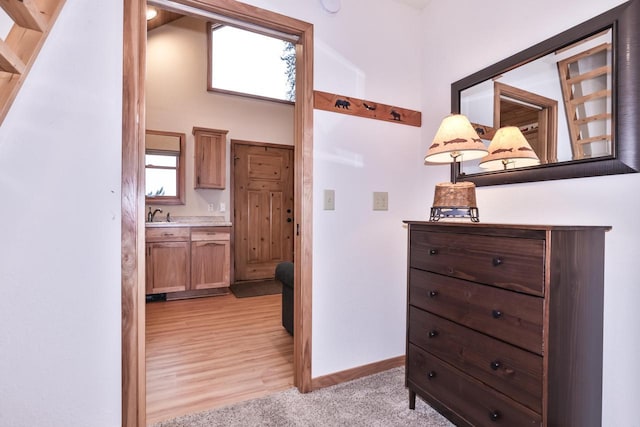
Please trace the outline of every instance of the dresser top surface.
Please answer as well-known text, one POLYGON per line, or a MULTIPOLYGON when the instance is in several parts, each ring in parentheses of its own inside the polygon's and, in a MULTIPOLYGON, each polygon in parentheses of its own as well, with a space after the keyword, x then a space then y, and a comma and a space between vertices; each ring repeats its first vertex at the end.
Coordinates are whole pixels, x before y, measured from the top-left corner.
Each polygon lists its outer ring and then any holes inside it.
POLYGON ((600 230, 607 231, 611 230, 612 226, 565 225, 526 224, 483 223, 457 222, 450 222, 444 221, 440 222, 404 220, 403 223, 413 226, 421 226, 418 228, 428 228, 441 230, 446 228, 455 229, 466 229, 473 230, 492 229, 515 230, 546 231, 558 230, 559 231, 595 230, 600 230))

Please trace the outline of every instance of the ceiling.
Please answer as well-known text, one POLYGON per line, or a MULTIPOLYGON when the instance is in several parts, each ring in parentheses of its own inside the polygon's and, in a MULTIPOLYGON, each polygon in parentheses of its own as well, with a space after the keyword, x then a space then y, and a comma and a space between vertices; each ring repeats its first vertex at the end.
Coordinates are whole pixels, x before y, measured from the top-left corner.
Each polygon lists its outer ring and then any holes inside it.
MULTIPOLYGON (((147 22, 147 31, 149 31, 159 27, 165 24, 169 23, 182 17, 183 15, 165 10, 155 7, 158 13, 156 17, 148 21, 147 22)), ((428 4, 432 0, 392 0, 398 3, 404 4, 422 11, 428 4)))
POLYGON ((158 13, 156 17, 148 21, 147 22, 147 31, 153 30, 155 28, 159 27, 163 25, 171 22, 182 17, 183 15, 165 10, 155 7, 158 13))

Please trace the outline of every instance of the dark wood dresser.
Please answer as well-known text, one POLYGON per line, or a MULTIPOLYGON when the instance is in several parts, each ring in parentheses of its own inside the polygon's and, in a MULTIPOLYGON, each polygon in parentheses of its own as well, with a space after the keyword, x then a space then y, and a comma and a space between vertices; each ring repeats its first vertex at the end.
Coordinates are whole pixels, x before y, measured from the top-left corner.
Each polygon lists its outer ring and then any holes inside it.
POLYGON ((416 394, 458 426, 527 426, 584 427, 601 426, 603 319, 604 233, 611 227, 517 225, 419 222, 407 221, 409 234, 406 377, 410 408, 414 409, 416 394))

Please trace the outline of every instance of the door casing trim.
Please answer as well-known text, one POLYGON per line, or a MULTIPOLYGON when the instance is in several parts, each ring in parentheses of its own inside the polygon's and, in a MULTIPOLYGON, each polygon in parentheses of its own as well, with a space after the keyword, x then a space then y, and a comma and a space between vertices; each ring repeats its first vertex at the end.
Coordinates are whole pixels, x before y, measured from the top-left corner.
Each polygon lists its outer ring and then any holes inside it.
MULTIPOLYGON (((145 98, 144 88, 146 48, 146 0, 123 0, 124 9, 123 28, 123 68, 122 207, 121 283, 122 293, 122 427, 142 426, 146 425, 145 318, 144 253, 144 162, 145 98)), ((228 16, 234 19, 300 36, 296 47, 296 102, 294 108, 294 237, 294 330, 294 385, 303 393, 311 391, 312 226, 313 130, 313 25, 302 21, 232 0, 175 0, 174 3, 228 16)))

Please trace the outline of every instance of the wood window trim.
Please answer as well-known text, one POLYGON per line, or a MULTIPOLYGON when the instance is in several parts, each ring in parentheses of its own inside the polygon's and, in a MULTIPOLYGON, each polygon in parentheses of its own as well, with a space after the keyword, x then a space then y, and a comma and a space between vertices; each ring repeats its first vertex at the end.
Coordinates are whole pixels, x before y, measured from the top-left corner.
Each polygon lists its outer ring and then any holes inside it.
MULTIPOLYGON (((144 159, 145 106, 146 4, 146 0, 124 0, 123 51, 123 130, 122 153, 122 239, 121 252, 122 278, 122 427, 145 426, 145 302, 144 255, 144 159)), ((299 41, 296 45, 297 64, 296 77, 296 101, 294 111, 295 217, 296 231, 294 243, 295 286, 294 311, 294 383, 300 392, 311 392, 311 334, 312 244, 313 88, 313 25, 266 10, 231 0, 176 0, 182 4, 299 36, 299 41)))
MULTIPOLYGON (((151 204, 160 205, 185 205, 186 171, 186 135, 182 133, 171 132, 151 130, 146 130, 145 134, 159 135, 163 135, 179 137, 180 152, 177 156, 176 176, 177 182, 176 188, 177 192, 176 196, 165 196, 149 197, 145 195, 145 203, 149 205, 151 204)), ((169 155, 172 152, 160 150, 147 150, 145 147, 145 154, 154 154, 169 155)))

